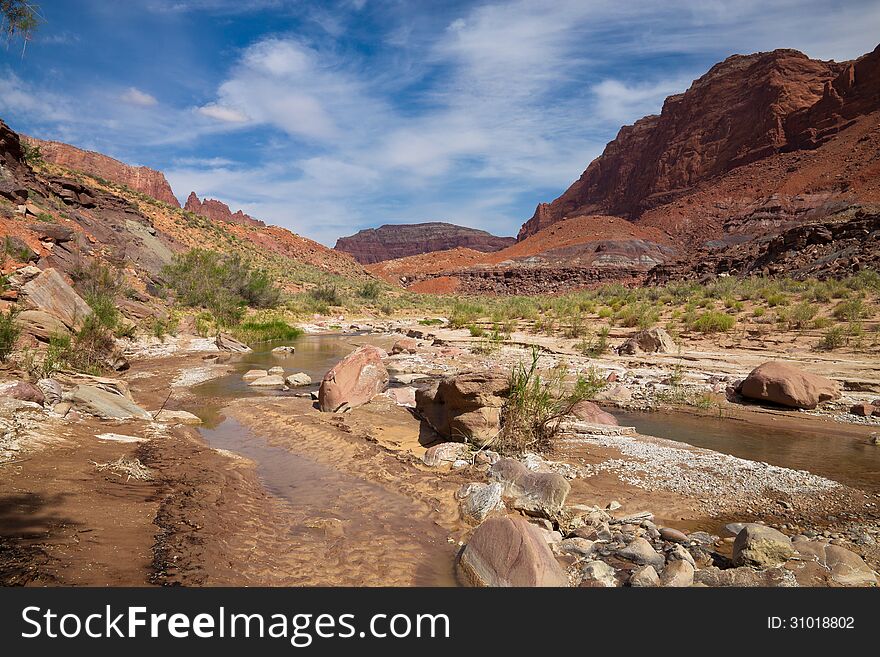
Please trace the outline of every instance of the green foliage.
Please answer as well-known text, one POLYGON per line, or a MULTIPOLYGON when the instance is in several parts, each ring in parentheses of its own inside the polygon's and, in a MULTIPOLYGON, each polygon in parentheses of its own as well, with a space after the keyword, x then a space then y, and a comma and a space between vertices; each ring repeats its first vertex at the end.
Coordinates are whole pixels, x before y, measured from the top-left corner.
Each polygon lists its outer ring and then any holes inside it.
POLYGON ((0 363, 5 363, 13 351, 21 333, 21 329, 15 321, 17 313, 15 309, 11 307, 4 313, 0 313, 0 363))
POLYGON ((310 290, 308 294, 314 300, 325 304, 329 306, 343 306, 344 300, 337 286, 332 284, 322 284, 310 290))
POLYGON ((186 253, 175 256, 174 261, 163 269, 163 274, 168 286, 174 291, 179 302, 187 306, 208 308, 222 326, 234 326, 240 322, 246 307, 267 308, 277 305, 280 299, 280 292, 266 272, 252 267, 236 254, 224 254, 202 249, 194 249, 186 253))
POLYGON ((292 326, 280 319, 276 318, 264 321, 247 321, 243 322, 232 330, 234 336, 239 340, 248 344, 273 341, 292 341, 301 336, 303 331, 297 327, 292 326))
POLYGON ((734 317, 723 312, 713 310, 709 310, 698 317, 692 322, 690 328, 702 333, 707 333, 726 332, 732 329, 736 321, 734 317))
POLYGON ((362 285, 358 291, 358 295, 362 298, 375 301, 379 298, 382 290, 382 287, 378 281, 368 281, 362 285))
POLYGON ((580 351, 586 356, 595 357, 601 356, 608 351, 608 338, 610 331, 609 326, 603 326, 599 331, 597 335, 593 335, 584 338, 578 346, 580 351))
POLYGON ((805 300, 792 306, 784 311, 780 311, 779 316, 780 321, 786 324, 790 329, 801 330, 809 326, 811 322, 818 312, 818 308, 805 300))
POLYGON ((861 297, 841 301, 835 308, 832 313, 835 318, 842 321, 854 322, 873 316, 873 309, 865 303, 861 297))
POLYGON ((512 370, 509 380, 509 395, 502 410, 500 432, 492 443, 492 447, 505 454, 519 454, 530 449, 546 449, 558 433, 560 421, 569 414, 576 403, 593 396, 606 384, 597 372, 591 371, 586 377, 579 376, 572 390, 567 391, 565 384, 566 370, 563 366, 554 370, 545 378, 538 372, 539 352, 537 348, 533 348, 531 361, 528 365, 520 362, 512 370))
POLYGON ((485 331, 482 327, 472 324, 467 327, 472 338, 473 337, 482 337, 485 335, 485 331))
POLYGON ((450 313, 449 325, 453 328, 460 328, 473 323, 485 314, 485 308, 479 304, 468 302, 455 302, 450 313))
POLYGON ((818 348, 822 350, 830 351, 841 347, 845 344, 846 338, 846 333, 844 327, 840 326, 835 326, 824 332, 822 341, 819 343, 818 348))

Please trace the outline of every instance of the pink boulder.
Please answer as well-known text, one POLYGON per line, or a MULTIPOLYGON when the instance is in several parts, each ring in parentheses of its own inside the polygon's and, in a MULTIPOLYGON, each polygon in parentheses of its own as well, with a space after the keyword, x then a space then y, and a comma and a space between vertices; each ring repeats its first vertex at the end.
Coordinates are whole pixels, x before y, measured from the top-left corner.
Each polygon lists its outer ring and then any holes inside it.
POLYGON ((383 392, 388 384, 389 376, 386 368, 382 362, 384 352, 379 348, 367 345, 359 348, 338 363, 325 374, 319 389, 319 409, 326 412, 335 412, 344 407, 356 407, 369 402, 374 396, 383 392))

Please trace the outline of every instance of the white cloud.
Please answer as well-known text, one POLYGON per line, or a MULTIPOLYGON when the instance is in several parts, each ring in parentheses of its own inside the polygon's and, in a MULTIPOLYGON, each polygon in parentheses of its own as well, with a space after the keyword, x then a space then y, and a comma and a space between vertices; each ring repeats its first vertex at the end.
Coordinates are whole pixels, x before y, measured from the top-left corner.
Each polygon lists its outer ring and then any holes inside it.
POLYGON ((158 103, 157 99, 153 96, 134 87, 131 87, 120 95, 120 100, 131 105, 143 107, 148 107, 157 105, 158 103))
POLYGON ((248 121, 247 115, 237 109, 216 104, 210 104, 197 108, 197 112, 202 115, 225 123, 243 123, 248 121))
POLYGON ((653 82, 629 84, 617 80, 607 79, 593 86, 592 90, 596 98, 596 110, 599 117, 608 122, 618 125, 629 123, 648 114, 657 112, 666 97, 676 93, 680 93, 689 87, 691 80, 684 78, 672 80, 661 80, 653 82))

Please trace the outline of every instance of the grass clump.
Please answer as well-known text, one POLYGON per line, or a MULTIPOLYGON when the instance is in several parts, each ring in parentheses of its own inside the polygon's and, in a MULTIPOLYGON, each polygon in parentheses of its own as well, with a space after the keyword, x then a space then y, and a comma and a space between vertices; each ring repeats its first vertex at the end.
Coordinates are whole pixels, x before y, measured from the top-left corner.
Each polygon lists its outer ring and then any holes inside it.
POLYGON ((248 344, 275 341, 293 341, 305 333, 299 328, 291 325, 280 319, 276 318, 264 321, 245 321, 236 327, 232 331, 235 338, 248 344))
POLYGON ((527 364, 521 362, 512 369, 509 380, 509 394, 501 414, 501 430, 491 445, 500 452, 506 454, 520 454, 529 450, 540 450, 548 448, 559 431, 561 419, 570 414, 575 404, 593 396, 606 384, 596 371, 591 371, 587 377, 579 376, 572 390, 566 390, 565 379, 567 373, 564 367, 555 369, 546 378, 538 372, 539 351, 533 348, 531 362, 527 364))
POLYGON ((16 321, 17 311, 11 307, 4 313, 0 313, 0 363, 5 363, 11 355, 20 336, 21 330, 16 321))
POLYGON ((712 333, 731 331, 736 321, 734 317, 726 313, 714 310, 708 310, 697 317, 691 323, 690 328, 696 331, 707 334, 712 333))

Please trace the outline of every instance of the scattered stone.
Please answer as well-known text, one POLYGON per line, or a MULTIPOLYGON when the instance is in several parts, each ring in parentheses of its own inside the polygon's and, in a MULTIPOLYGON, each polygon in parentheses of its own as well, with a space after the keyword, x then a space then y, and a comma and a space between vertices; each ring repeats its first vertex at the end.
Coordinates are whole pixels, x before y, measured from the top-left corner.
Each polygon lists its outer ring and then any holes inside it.
POLYGON ((63 394, 63 390, 60 384, 53 379, 44 378, 37 381, 36 386, 40 389, 44 396, 44 403, 47 407, 52 408, 61 401, 63 394))
POLYGON ((688 540, 688 536, 682 532, 676 529, 668 527, 659 528, 660 537, 664 540, 676 543, 683 543, 688 540))
POLYGON ((604 389, 598 392, 593 398, 596 401, 602 401, 609 402, 614 404, 623 405, 630 403, 633 399, 633 395, 632 391, 622 385, 616 385, 604 389))
POLYGON ((480 483, 465 484, 455 495, 460 502, 460 507, 462 514, 466 519, 478 522, 482 521, 494 511, 504 510, 505 506, 502 500, 502 493, 503 487, 498 482, 488 484, 480 483))
POLYGON ((693 565, 687 561, 676 559, 668 563, 660 575, 660 580, 663 587, 688 587, 693 586, 695 570, 693 565))
POLYGON ((743 382, 739 391, 744 397, 762 401, 768 401, 793 408, 812 409, 823 402, 839 398, 841 394, 838 383, 827 378, 806 372, 787 363, 770 361, 754 369, 743 382))
POLYGON ((511 504, 515 509, 548 517, 554 517, 560 512, 570 491, 570 483, 562 476, 555 473, 536 473, 529 470, 520 462, 512 459, 502 458, 492 465, 488 474, 490 479, 501 483, 504 488, 504 498, 511 498, 511 504))
POLYGON ((596 404, 592 402, 584 400, 579 402, 572 407, 571 414, 583 421, 594 424, 618 426, 620 424, 613 415, 603 410, 596 404))
POLYGON ((619 501, 613 500, 606 506, 606 510, 610 511, 614 511, 619 509, 623 506, 618 502, 619 501))
POLYGON ((438 444, 428 448, 422 458, 423 462, 430 467, 436 467, 446 463, 452 463, 457 460, 462 454, 466 453, 467 449, 463 443, 451 442, 447 442, 438 444))
POLYGON ((252 381, 268 376, 268 371, 259 369, 253 369, 246 372, 241 378, 245 381, 252 381))
POLYGON ((735 566, 747 565, 762 568, 768 568, 783 563, 796 553, 789 538, 777 530, 763 525, 749 523, 737 534, 733 547, 733 562, 735 566))
POLYGON ((288 376, 285 380, 286 384, 290 387, 300 387, 309 385, 313 382, 310 376, 303 372, 298 372, 288 376))
POLYGON ((626 560, 642 565, 652 565, 659 568, 663 566, 665 562, 664 557, 656 552, 649 542, 643 538, 637 537, 630 542, 627 546, 617 551, 617 556, 626 560))
POLYGON ((580 557, 591 557, 596 551, 595 543, 587 539, 576 537, 570 537, 561 541, 560 546, 560 550, 564 553, 574 554, 580 557))
POLYGON ((169 424, 173 423, 177 424, 192 425, 197 425, 202 423, 201 418, 189 412, 181 410, 175 410, 163 409, 156 414, 154 419, 158 422, 169 424))
POLYGON ((30 383, 23 381, 17 381, 10 384, 6 384, 0 389, 0 393, 4 396, 23 401, 32 402, 42 406, 45 402, 45 398, 44 394, 40 388, 30 383))
POLYGON ((220 333, 216 337, 215 344, 220 351, 223 351, 237 353, 243 353, 251 351, 250 347, 232 337, 230 334, 220 333))
POLYGON ((268 375, 249 381, 248 386, 280 389, 284 387, 285 381, 283 377, 278 375, 268 375))
POLYGON ((680 560, 685 561, 695 567, 695 560, 692 554, 683 545, 676 543, 671 549, 667 551, 666 557, 667 563, 676 560, 680 560))
POLYGON ((273 366, 267 370, 268 375, 284 376, 285 372, 284 368, 280 366, 273 366))
POLYGON ((850 413, 859 416, 863 417, 867 417, 871 416, 877 412, 878 408, 872 404, 866 403, 860 403, 853 405, 850 409, 850 413))
POLYGON ((615 569, 604 561, 594 560, 585 563, 580 568, 581 582, 580 587, 618 587, 618 582, 616 576, 615 569))
POLYGON ((296 350, 294 346, 290 345, 282 345, 272 349, 272 353, 278 355, 290 355, 294 354, 296 350))
POLYGON ((696 571, 694 575, 694 582, 708 587, 795 587, 799 586, 794 573, 783 567, 777 567, 764 570, 759 570, 746 566, 734 568, 721 569, 715 566, 710 566, 696 571))
POLYGON ((403 385, 410 385, 416 381, 428 378, 430 375, 414 373, 402 373, 394 375, 391 379, 396 383, 403 385))
POLYGON ((633 355, 644 352, 647 353, 673 353, 676 349, 675 343, 670 335, 663 328, 655 327, 640 332, 622 344, 618 349, 618 354, 623 355, 633 355))
POLYGON ((397 340, 392 346, 391 353, 394 354, 408 353, 413 354, 417 352, 418 346, 418 341, 412 338, 405 337, 397 340))
POLYGON ((634 570, 630 578, 629 583, 630 587, 657 587, 661 585, 661 581, 655 568, 649 564, 638 569, 634 570))
POLYGON ((794 544, 794 548, 801 557, 815 561, 827 570, 827 576, 837 585, 847 587, 877 586, 877 578, 875 573, 858 554, 839 546, 825 543, 821 541, 799 541, 794 544))
POLYGON ((560 587, 568 585, 568 579, 540 533, 539 529, 522 518, 508 517, 488 518, 477 528, 461 554, 459 565, 467 579, 475 586, 560 587))
POLYGON ((388 371, 381 360, 385 352, 374 346, 368 345, 359 348, 340 361, 325 374, 319 389, 319 407, 324 412, 337 412, 343 405, 351 408, 365 404, 376 395, 384 391, 389 381, 388 371))

